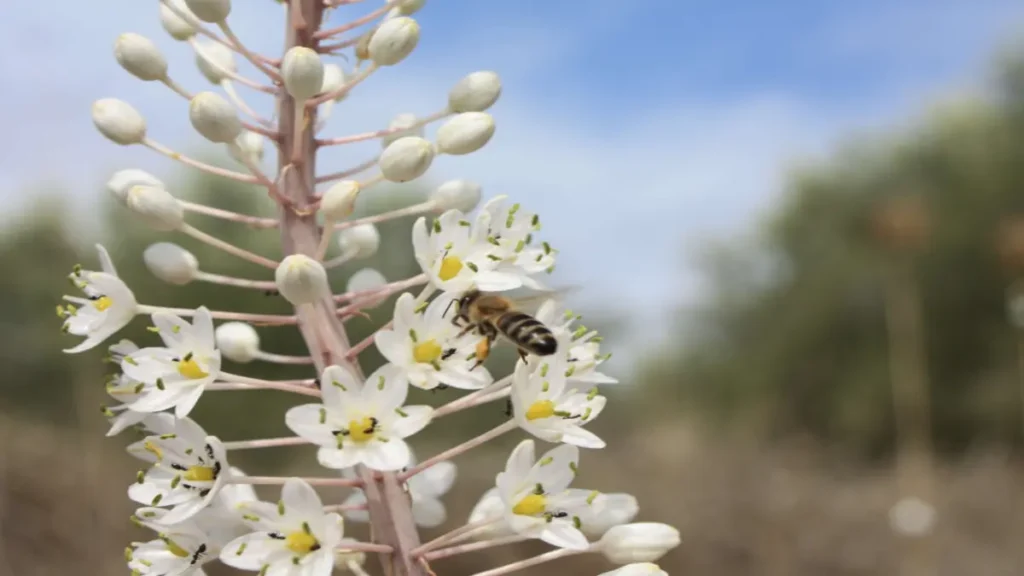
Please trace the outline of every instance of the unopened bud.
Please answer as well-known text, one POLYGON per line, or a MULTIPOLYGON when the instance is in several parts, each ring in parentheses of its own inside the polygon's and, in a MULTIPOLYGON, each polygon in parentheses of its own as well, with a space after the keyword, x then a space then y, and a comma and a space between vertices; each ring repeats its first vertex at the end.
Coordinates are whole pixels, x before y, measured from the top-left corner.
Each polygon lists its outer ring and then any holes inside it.
POLYGON ((235 109, 229 102, 214 92, 201 92, 193 97, 189 106, 189 118, 196 131, 209 140, 216 143, 229 143, 239 136, 242 130, 242 125, 235 109))
POLYGON ((477 71, 469 74, 460 80, 452 89, 449 94, 448 101, 449 109, 455 113, 470 112, 483 112, 492 106, 500 96, 502 87, 498 74, 491 71, 477 71))
MULTIPOLYGON (((320 92, 325 93, 333 92, 343 87, 346 81, 345 73, 341 67, 332 63, 328 63, 323 66, 323 79, 320 92)), ((340 101, 347 97, 347 93, 345 93, 335 99, 335 101, 340 101)))
POLYGON ((367 223, 343 229, 338 233, 338 244, 343 253, 352 258, 367 258, 376 253, 380 245, 380 235, 375 225, 371 223, 367 223))
POLYGON ((384 178, 393 182, 406 182, 414 179, 424 174, 429 168, 435 156, 435 148, 431 143, 420 137, 410 136, 401 138, 391 143, 383 152, 378 161, 379 167, 384 178))
POLYGON ((246 158, 250 163, 257 164, 262 161, 264 153, 264 137, 257 133, 246 130, 243 130, 235 139, 227 144, 230 155, 237 161, 242 164, 246 164, 246 158))
POLYGON ((226 20, 231 11, 231 4, 230 0, 185 0, 186 4, 195 16, 199 19, 209 23, 220 23, 226 20))
POLYGON ((641 563, 648 563, 656 561, 666 553, 680 544, 680 535, 677 529, 666 524, 658 523, 632 523, 613 527, 607 531, 598 543, 599 550, 612 562, 618 564, 641 563))
POLYGON ((157 231, 170 231, 178 229, 184 221, 184 211, 181 205, 167 190, 162 187, 143 185, 137 185, 129 189, 126 199, 126 206, 141 217, 145 222, 157 231))
POLYGON ((197 29, 194 16, 183 0, 166 0, 160 3, 160 19, 163 27, 167 33, 175 39, 181 41, 188 40, 197 34, 197 29), (185 18, 179 16, 178 13, 184 14, 185 18), (172 5, 174 9, 167 5, 172 5))
POLYGON ((163 182, 148 172, 138 169, 125 169, 116 172, 111 176, 107 183, 108 190, 122 203, 126 203, 128 194, 131 188, 138 185, 143 185, 162 188, 164 187, 163 182))
POLYGON ((381 138, 382 147, 387 148, 390 144, 399 139, 408 136, 417 136, 422 138, 424 135, 424 130, 422 126, 415 126, 420 121, 414 114, 408 113, 403 113, 395 116, 390 122, 387 129, 396 131, 381 138))
POLYGON ((352 214, 356 200, 360 191, 360 186, 357 181, 349 180, 343 180, 330 187, 321 197, 320 208, 326 219, 335 222, 343 220, 352 214))
POLYGON ((146 124, 144 119, 138 111, 129 104, 119 99, 106 98, 95 101, 92 106, 92 117, 94 125, 106 138, 120 145, 131 145, 141 143, 146 137, 146 124))
POLYGON ((276 269, 275 276, 275 282, 281 295, 293 305, 308 304, 329 296, 330 292, 326 271, 321 263, 307 256, 300 254, 293 254, 284 258, 276 269))
POLYGON ((409 16, 419 11, 425 4, 426 0, 402 0, 396 8, 399 14, 405 16, 409 16))
POLYGON ((289 49, 284 55, 281 65, 281 73, 286 90, 295 100, 304 101, 310 99, 321 91, 324 83, 324 65, 319 55, 312 49, 301 46, 296 46, 289 49))
POLYGON ((468 212, 477 206, 482 196, 482 189, 479 184, 466 180, 459 179, 447 181, 431 192, 429 199, 434 203, 437 210, 442 211, 453 209, 468 212))
POLYGON ((466 112, 456 116, 444 124, 438 129, 436 137, 438 152, 453 155, 462 155, 474 152, 486 145, 493 135, 495 130, 495 125, 493 119, 489 114, 482 112, 466 112))
POLYGON ((198 261, 192 253, 176 244, 167 242, 162 242, 149 245, 143 253, 144 262, 151 273, 159 279, 170 284, 179 285, 185 285, 194 280, 199 268, 198 261))
POLYGON ((349 279, 346 288, 346 292, 364 292, 380 288, 388 283, 385 277, 378 271, 372 268, 363 268, 352 275, 349 279))
POLYGON ((166 78, 168 66, 166 60, 154 43, 144 36, 133 33, 124 33, 117 38, 114 48, 115 58, 124 69, 134 76, 144 81, 154 81, 166 78))
POLYGON ((218 326, 215 331, 215 342, 217 348, 225 358, 238 363, 249 363, 259 355, 260 340, 257 332, 251 325, 241 322, 228 322, 218 326))
POLYGON ((411 18, 403 16, 387 20, 373 33, 368 43, 367 48, 369 59, 379 66, 390 66, 399 63, 411 53, 418 43, 420 30, 417 22, 411 18))
POLYGON ((233 52, 227 47, 209 40, 208 42, 199 42, 195 44, 196 57, 195 62, 200 71, 211 83, 219 85, 223 80, 229 78, 229 73, 238 72, 233 52))

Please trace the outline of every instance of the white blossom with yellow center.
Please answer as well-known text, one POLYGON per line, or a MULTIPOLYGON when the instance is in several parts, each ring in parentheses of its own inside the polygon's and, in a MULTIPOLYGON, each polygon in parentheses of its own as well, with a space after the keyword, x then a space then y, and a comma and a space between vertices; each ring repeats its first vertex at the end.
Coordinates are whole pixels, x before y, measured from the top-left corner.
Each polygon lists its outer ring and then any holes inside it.
POLYGON ((487 242, 498 249, 491 253, 500 258, 495 271, 517 276, 523 286, 534 289, 544 289, 543 285, 535 279, 535 276, 552 269, 555 263, 556 252, 547 242, 538 242, 534 236, 541 230, 540 218, 537 214, 522 209, 519 203, 509 204, 505 195, 494 197, 481 208, 481 214, 490 215, 485 220, 488 224, 486 238, 487 242))
POLYGON ((552 443, 563 442, 585 448, 604 448, 605 442, 582 426, 592 421, 602 412, 606 404, 606 398, 597 394, 596 387, 587 392, 567 387, 566 364, 564 357, 557 355, 552 360, 544 359, 532 365, 519 360, 514 373, 511 390, 511 398, 515 420, 522 429, 540 439, 552 443))
MULTIPOLYGON (((565 359, 567 379, 570 383, 589 384, 615 384, 619 381, 599 371, 596 369, 609 358, 610 354, 600 354, 601 339, 596 331, 589 330, 583 325, 573 326, 581 317, 569 311, 560 310, 555 300, 547 300, 538 309, 535 317, 551 329, 557 340, 558 346, 556 355, 565 359)), ((538 361, 531 357, 530 362, 538 361)))
POLYGON ((283 484, 281 498, 277 505, 264 502, 253 502, 242 505, 239 510, 253 531, 228 543, 219 554, 223 563, 238 569, 278 575, 299 576, 330 576, 335 562, 335 549, 343 543, 343 519, 336 513, 324 514, 321 500, 314 489, 301 479, 291 478, 283 484))
POLYGON ((412 239, 415 258, 434 286, 443 292, 460 294, 474 287, 486 291, 506 291, 521 287, 523 283, 521 275, 515 270, 497 270, 503 258, 500 254, 500 247, 488 241, 488 233, 491 214, 481 211, 474 220, 459 210, 452 209, 445 212, 428 226, 425 217, 418 218, 413 227, 412 239))
POLYGON ((287 426, 298 435, 319 446, 318 459, 322 466, 335 469, 344 469, 361 463, 374 470, 389 471, 400 469, 410 463, 411 453, 405 439, 423 429, 431 420, 434 410, 428 406, 404 406, 409 387, 407 379, 397 367, 387 364, 371 374, 363 383, 346 369, 339 366, 327 366, 321 378, 322 403, 297 406, 288 411, 285 418, 287 426))
POLYGON ((492 382, 492 377, 485 367, 476 365, 475 354, 480 335, 469 333, 459 336, 461 329, 453 324, 452 319, 455 313, 454 295, 446 294, 434 299, 425 309, 417 308, 415 297, 407 293, 399 298, 395 306, 393 327, 388 330, 379 330, 375 336, 375 343, 382 355, 406 377, 411 385, 424 389, 433 389, 441 385, 470 390, 479 389, 492 382))
POLYGON ((140 412, 158 412, 175 406, 175 414, 180 418, 187 416, 198 401, 207 385, 213 382, 219 374, 221 365, 221 354, 216 348, 212 317, 204 306, 196 310, 191 324, 176 315, 159 311, 151 316, 156 330, 166 346, 144 348, 124 357, 120 365, 126 376, 143 384, 138 399, 130 405, 130 409, 140 412))
POLYGON ((215 508, 204 509, 191 518, 174 524, 168 524, 165 520, 168 510, 148 507, 138 509, 132 519, 136 523, 157 533, 157 538, 143 543, 134 543, 125 553, 129 569, 138 574, 150 576, 199 576, 204 574, 201 566, 217 558, 223 546, 233 538, 239 527, 244 525, 238 516, 228 514, 226 510, 215 508))
POLYGON ((136 316, 138 306, 133 293, 118 276, 109 255, 102 245, 96 244, 102 271, 89 271, 76 267, 69 276, 71 283, 85 294, 85 297, 67 296, 63 298, 69 303, 57 306, 57 313, 64 321, 61 331, 78 336, 85 336, 85 340, 73 347, 63 351, 67 353, 77 353, 92 349, 120 330, 136 316))
MULTIPOLYGON (((140 383, 128 377, 123 372, 111 377, 106 387, 107 394, 118 403, 116 405, 103 407, 103 412, 111 424, 111 428, 107 433, 108 437, 115 436, 129 427, 141 423, 150 413, 134 411, 129 406, 138 399, 142 389, 140 383)), ((119 343, 109 346, 110 360, 119 365, 125 356, 137 351, 138 347, 132 342, 128 340, 121 340, 119 343)))
POLYGON ((563 444, 545 453, 538 461, 535 457, 535 449, 533 440, 525 440, 516 447, 509 458, 504 471, 496 476, 496 485, 502 502, 505 521, 514 532, 524 536, 540 539, 555 547, 582 550, 589 548, 588 539, 581 530, 583 518, 589 513, 588 508, 600 504, 601 495, 597 492, 568 488, 576 474, 580 449, 573 445, 563 444))
POLYGON ((128 494, 133 501, 152 507, 171 507, 161 520, 162 524, 173 524, 190 518, 209 506, 223 487, 230 472, 225 449, 219 439, 208 435, 200 426, 189 418, 175 419, 171 431, 160 435, 149 436, 129 446, 127 451, 134 456, 152 464, 148 470, 140 472, 136 482, 129 487, 128 494))

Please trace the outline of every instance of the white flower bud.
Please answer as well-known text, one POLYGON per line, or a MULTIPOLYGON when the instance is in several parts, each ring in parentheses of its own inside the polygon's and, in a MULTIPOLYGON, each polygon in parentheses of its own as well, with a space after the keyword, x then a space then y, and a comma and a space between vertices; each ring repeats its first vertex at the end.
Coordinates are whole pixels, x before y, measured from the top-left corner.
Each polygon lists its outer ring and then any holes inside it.
POLYGON ((632 521, 640 511, 637 500, 634 496, 624 493, 615 493, 613 494, 602 494, 599 500, 598 509, 583 522, 581 529, 588 537, 599 538, 612 527, 625 524, 632 521))
POLYGON ((501 93, 502 86, 498 74, 491 71, 477 71, 469 74, 462 79, 451 89, 448 99, 449 109, 456 113, 469 112, 483 112, 492 106, 498 99, 501 93))
POLYGON ((418 43, 420 30, 417 22, 411 18, 403 16, 387 20, 374 32, 368 42, 367 49, 369 59, 379 66, 389 66, 397 64, 409 55, 418 43))
POLYGON ((933 530, 937 517, 936 509, 926 502, 916 497, 907 497, 898 501, 889 511, 890 528, 898 535, 906 537, 920 537, 928 535, 933 530))
POLYGON ((228 143, 234 141, 240 134, 242 130, 242 125, 235 109, 229 102, 214 92, 201 92, 193 97, 189 106, 189 118, 196 131, 209 140, 216 143, 228 143))
POLYGON ((199 268, 199 264, 195 256, 190 252, 175 243, 161 242, 149 245, 143 253, 144 262, 151 273, 159 279, 170 284, 179 285, 185 285, 194 280, 199 268))
POLYGON ((231 10, 231 4, 230 0, 185 0, 188 7, 197 18, 209 23, 219 23, 225 21, 229 15, 231 10))
POLYGON ((319 55, 312 49, 301 46, 296 46, 289 49, 285 54, 282 60, 281 67, 282 78, 287 92, 295 99, 301 101, 308 100, 320 92, 323 86, 325 72, 323 63, 319 55))
POLYGON ((658 523, 633 523, 616 526, 608 530, 600 540, 598 545, 602 553, 612 562, 618 564, 653 562, 659 559, 666 553, 680 544, 680 535, 677 529, 666 524, 658 523))
POLYGON ((321 197, 320 208, 326 219, 336 222, 344 219, 352 214, 356 200, 360 191, 360 186, 357 181, 349 180, 342 180, 329 188, 321 197))
MULTIPOLYGON (((332 63, 328 63, 323 66, 323 81, 321 87, 320 92, 325 93, 332 92, 344 86, 346 80, 346 76, 343 69, 339 66, 332 63)), ((347 97, 347 93, 336 98, 335 101, 341 101, 347 97)))
POLYGON ((668 576, 667 572, 661 569, 658 565, 651 563, 631 563, 614 570, 600 574, 599 576, 668 576))
POLYGON ((143 170, 137 169, 125 169, 116 172, 111 176, 107 183, 108 190, 122 203, 126 203, 128 194, 131 188, 138 185, 143 185, 164 188, 163 182, 151 174, 143 170))
POLYGON ((339 232, 337 240, 342 253, 353 258, 367 258, 376 253, 380 245, 380 235, 375 225, 371 223, 367 223, 343 229, 339 232))
POLYGON ((388 126, 388 130, 397 130, 396 132, 386 135, 381 138, 382 147, 387 148, 390 144, 399 139, 408 136, 417 136, 422 138, 424 134, 423 126, 414 127, 419 120, 414 114, 408 113, 403 113, 395 116, 390 122, 388 126))
POLYGON ((265 138, 260 134, 246 130, 243 130, 235 139, 227 144, 228 150, 231 156, 241 164, 245 164, 243 158, 247 158, 252 163, 258 163, 262 161, 264 154, 264 142, 265 138))
POLYGON ((486 145, 493 135, 495 130, 495 125, 493 119, 489 114, 482 112, 466 112, 456 116, 441 126, 437 132, 436 137, 438 152, 453 155, 462 155, 474 152, 486 145))
POLYGON ((391 143, 383 152, 378 161, 379 167, 384 178, 393 182, 406 182, 417 178, 425 173, 429 168, 435 156, 435 148, 431 143, 420 137, 409 136, 401 138, 391 143))
POLYGON ((294 305, 308 304, 329 296, 330 290, 326 271, 321 263, 307 256, 300 254, 293 254, 284 258, 276 269, 275 276, 275 282, 281 295, 287 300, 294 305))
POLYGON ((166 32, 176 40, 183 41, 190 39, 197 34, 197 30, 194 16, 183 0, 167 0, 160 3, 160 17, 161 23, 166 32), (179 15, 167 5, 168 3, 173 5, 176 10, 189 18, 183 18, 179 15))
POLYGON ((398 13, 405 16, 409 16, 419 11, 425 4, 426 0, 402 0, 397 7, 398 13))
POLYGON ((240 363, 249 363, 259 355, 260 340, 257 331, 249 324, 242 322, 228 322, 218 326, 215 330, 215 341, 217 349, 229 360, 240 363))
POLYGON ((130 188, 126 197, 126 206, 137 214, 154 229, 160 231, 170 231, 178 229, 184 221, 184 210, 178 201, 164 188, 140 184, 130 188))
POLYGON ((363 292, 377 289, 388 283, 385 277, 378 271, 372 268, 363 268, 352 275, 349 279, 346 288, 346 292, 363 292))
POLYGON ((480 185, 474 182, 460 179, 446 181, 430 193, 429 199, 435 203, 437 210, 442 211, 453 209, 468 212, 477 206, 482 196, 482 189, 480 185))
POLYGON ((154 81, 166 78, 168 66, 166 60, 154 43, 144 36, 133 33, 124 33, 117 38, 114 48, 115 58, 124 69, 134 76, 144 81, 154 81))
POLYGON ((94 102, 92 106, 92 118, 95 126, 106 138, 120 145, 129 145, 141 143, 146 137, 146 124, 144 119, 136 109, 122 100, 110 98, 104 98, 94 102))
POLYGON ((374 27, 374 28, 365 33, 359 38, 354 51, 358 61, 365 61, 370 59, 369 44, 375 32, 377 31, 378 27, 374 27))
POLYGON ((234 53, 227 47, 212 41, 196 43, 196 64, 201 73, 212 83, 219 85, 223 80, 228 78, 228 72, 233 73, 238 72, 234 57, 234 53))

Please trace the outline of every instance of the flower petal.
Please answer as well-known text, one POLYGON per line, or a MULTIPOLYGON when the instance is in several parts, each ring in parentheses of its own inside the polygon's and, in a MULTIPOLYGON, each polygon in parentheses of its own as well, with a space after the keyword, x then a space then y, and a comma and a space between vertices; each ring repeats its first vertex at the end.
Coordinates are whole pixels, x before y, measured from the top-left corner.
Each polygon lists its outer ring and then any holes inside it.
POLYGON ((406 438, 420 431, 428 425, 433 417, 434 409, 429 406, 408 406, 401 408, 403 415, 394 416, 388 423, 387 432, 396 438, 406 438))
POLYGON ((585 535, 569 523, 562 521, 547 523, 544 529, 538 537, 543 541, 555 547, 578 550, 584 550, 589 548, 589 543, 585 535))
POLYGON ((326 447, 321 447, 317 453, 318 462, 324 467, 334 469, 345 469, 356 465, 362 463, 363 452, 360 448, 356 447, 341 449, 326 447))
POLYGON ((185 388, 186 392, 179 400, 176 404, 175 411, 176 417, 181 418, 187 417, 194 407, 202 395, 205 389, 203 384, 198 386, 192 386, 185 388))
POLYGON ((408 382, 398 367, 392 364, 386 364, 368 376, 362 390, 361 398, 364 409, 377 414, 385 414, 390 413, 403 405, 408 393, 408 382))
POLYGON ((238 569, 251 571, 260 570, 268 556, 282 549, 282 545, 279 541, 272 539, 265 533, 258 532, 245 535, 230 542, 223 548, 220 554, 220 559, 223 563, 238 569))
POLYGON ((285 419, 286 426, 297 435, 318 445, 336 447, 336 440, 330 423, 325 419, 324 423, 320 423, 321 415, 326 409, 323 404, 306 404, 293 407, 286 412, 285 419))
POLYGON ((282 499, 288 509, 294 508, 299 514, 311 516, 322 516, 322 502, 315 490, 306 482, 298 478, 289 478, 282 487, 282 499))
POLYGON ((391 438, 386 442, 373 442, 364 447, 364 451, 362 455, 363 463, 371 469, 379 471, 391 471, 398 470, 408 465, 411 459, 411 452, 405 441, 398 438, 391 438))
POLYGON ((414 499, 411 507, 414 520, 417 525, 424 528, 434 528, 439 526, 445 522, 447 518, 446 509, 441 501, 432 497, 423 497, 414 499))
POLYGON ((349 370, 337 365, 331 365, 324 369, 321 380, 322 403, 330 410, 340 412, 344 410, 349 406, 358 402, 362 385, 349 370))
POLYGON ((565 443, 574 445, 582 448, 597 449, 605 448, 606 444, 600 437, 589 431, 578 426, 570 426, 562 430, 561 441, 565 443))
POLYGON ((442 461, 426 469, 409 479, 408 483, 411 491, 416 495, 440 497, 449 491, 455 480, 457 472, 457 468, 455 464, 449 461, 442 461))
POLYGON ((374 336, 375 345, 383 357, 390 363, 401 365, 407 364, 411 362, 411 351, 409 347, 405 345, 406 337, 391 330, 380 330, 374 336))

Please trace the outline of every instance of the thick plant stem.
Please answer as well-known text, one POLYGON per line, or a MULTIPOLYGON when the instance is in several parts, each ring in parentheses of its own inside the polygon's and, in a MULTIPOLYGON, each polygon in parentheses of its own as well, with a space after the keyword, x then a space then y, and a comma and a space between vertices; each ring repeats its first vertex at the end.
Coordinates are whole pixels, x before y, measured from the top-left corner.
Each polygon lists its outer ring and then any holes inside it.
MULTIPOLYGON (((297 106, 287 92, 282 89, 277 104, 281 137, 279 155, 279 189, 286 202, 280 209, 280 225, 284 255, 300 253, 314 258, 321 238, 315 212, 309 208, 317 201, 314 196, 316 143, 314 137, 316 108, 297 106), (296 131, 296 123, 304 128, 296 131), (306 117, 297 117, 297 111, 306 117)), ((394 473, 376 474, 360 466, 359 472, 363 480, 375 543, 391 547, 392 553, 379 555, 384 573, 390 576, 427 576, 423 566, 412 558, 411 551, 420 545, 408 498, 394 473)), ((358 362, 345 356, 351 346, 332 299, 329 295, 323 301, 298 307, 296 311, 301 332, 317 370, 322 371, 327 365, 338 364, 351 370, 359 377, 363 377, 358 362)), ((324 6, 323 0, 289 0, 285 50, 295 46, 304 46, 316 50, 318 42, 313 36, 322 25, 324 6)))

